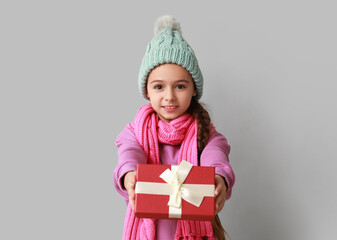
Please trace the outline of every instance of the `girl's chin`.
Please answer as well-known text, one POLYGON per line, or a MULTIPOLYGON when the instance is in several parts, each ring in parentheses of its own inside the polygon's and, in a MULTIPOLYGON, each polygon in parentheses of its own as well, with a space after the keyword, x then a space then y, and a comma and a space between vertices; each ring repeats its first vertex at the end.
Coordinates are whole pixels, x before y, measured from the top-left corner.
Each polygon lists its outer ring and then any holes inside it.
POLYGON ((159 117, 162 121, 169 122, 179 117, 179 115, 175 114, 161 114, 163 115, 159 115, 159 117))

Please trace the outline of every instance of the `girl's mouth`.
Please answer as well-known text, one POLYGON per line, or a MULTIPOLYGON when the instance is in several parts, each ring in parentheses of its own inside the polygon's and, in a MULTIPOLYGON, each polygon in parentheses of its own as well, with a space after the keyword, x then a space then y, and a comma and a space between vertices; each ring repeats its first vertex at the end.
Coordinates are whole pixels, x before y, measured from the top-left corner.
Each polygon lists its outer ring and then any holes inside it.
POLYGON ((167 113, 171 113, 175 112, 178 107, 179 106, 163 106, 163 108, 167 113))
POLYGON ((174 109, 178 107, 176 106, 163 106, 163 108, 168 109, 174 109))

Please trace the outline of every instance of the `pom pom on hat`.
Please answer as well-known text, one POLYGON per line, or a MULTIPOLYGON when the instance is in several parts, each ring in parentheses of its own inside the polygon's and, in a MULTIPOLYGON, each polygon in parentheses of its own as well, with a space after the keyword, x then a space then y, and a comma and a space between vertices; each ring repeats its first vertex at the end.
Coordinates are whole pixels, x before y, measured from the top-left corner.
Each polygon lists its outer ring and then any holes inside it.
POLYGON ((169 15, 168 15, 160 17, 156 20, 154 30, 154 36, 155 36, 160 33, 163 29, 168 28, 175 30, 181 33, 182 35, 180 23, 173 17, 169 15))
POLYGON ((138 84, 141 95, 148 99, 146 95, 146 88, 147 78, 152 69, 161 64, 168 63, 175 63, 185 68, 191 75, 194 81, 197 93, 195 97, 198 101, 201 97, 203 92, 203 77, 196 57, 192 49, 182 36, 180 24, 174 17, 166 15, 159 18, 155 21, 154 30, 155 35, 149 43, 142 61, 138 77, 138 84))

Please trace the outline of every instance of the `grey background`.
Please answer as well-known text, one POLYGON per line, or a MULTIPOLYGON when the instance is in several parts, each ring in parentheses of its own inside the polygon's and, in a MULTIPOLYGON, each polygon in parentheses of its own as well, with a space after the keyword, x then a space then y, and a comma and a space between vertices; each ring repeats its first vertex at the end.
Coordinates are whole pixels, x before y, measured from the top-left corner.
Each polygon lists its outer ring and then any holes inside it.
POLYGON ((337 61, 336 4, 332 1, 266 1, 114 1, 0 1, 0 24, 1 28, 0 49, 1 159, 0 176, 1 194, 0 217, 1 225, 0 238, 5 240, 32 239, 36 240, 55 239, 121 239, 125 208, 123 200, 113 188, 112 173, 117 161, 115 138, 128 122, 132 121, 137 109, 146 102, 139 96, 136 83, 139 66, 147 43, 152 37, 154 20, 164 14, 172 14, 181 22, 184 36, 196 52, 206 81, 202 101, 207 105, 217 129, 227 137, 232 149, 230 159, 237 178, 232 197, 227 203, 220 216, 225 227, 233 240, 335 239, 337 217, 336 106, 336 65, 337 61))

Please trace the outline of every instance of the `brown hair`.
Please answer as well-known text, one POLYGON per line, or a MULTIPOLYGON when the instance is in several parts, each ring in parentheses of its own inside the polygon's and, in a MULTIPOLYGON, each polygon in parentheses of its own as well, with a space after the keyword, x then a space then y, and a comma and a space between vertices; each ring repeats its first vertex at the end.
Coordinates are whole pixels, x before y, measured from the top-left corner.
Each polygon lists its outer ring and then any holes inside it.
MULTIPOLYGON (((192 96, 192 100, 188 110, 186 111, 190 114, 196 119, 197 119, 198 130, 197 137, 197 142, 199 158, 200 160, 200 155, 203 150, 207 144, 209 139, 209 136, 211 128, 211 121, 210 116, 207 110, 193 97, 192 96)), ((216 239, 221 240, 226 240, 225 234, 226 235, 228 235, 226 231, 224 229, 221 223, 220 219, 218 215, 216 215, 214 219, 211 221, 214 234, 216 238, 216 239)))

